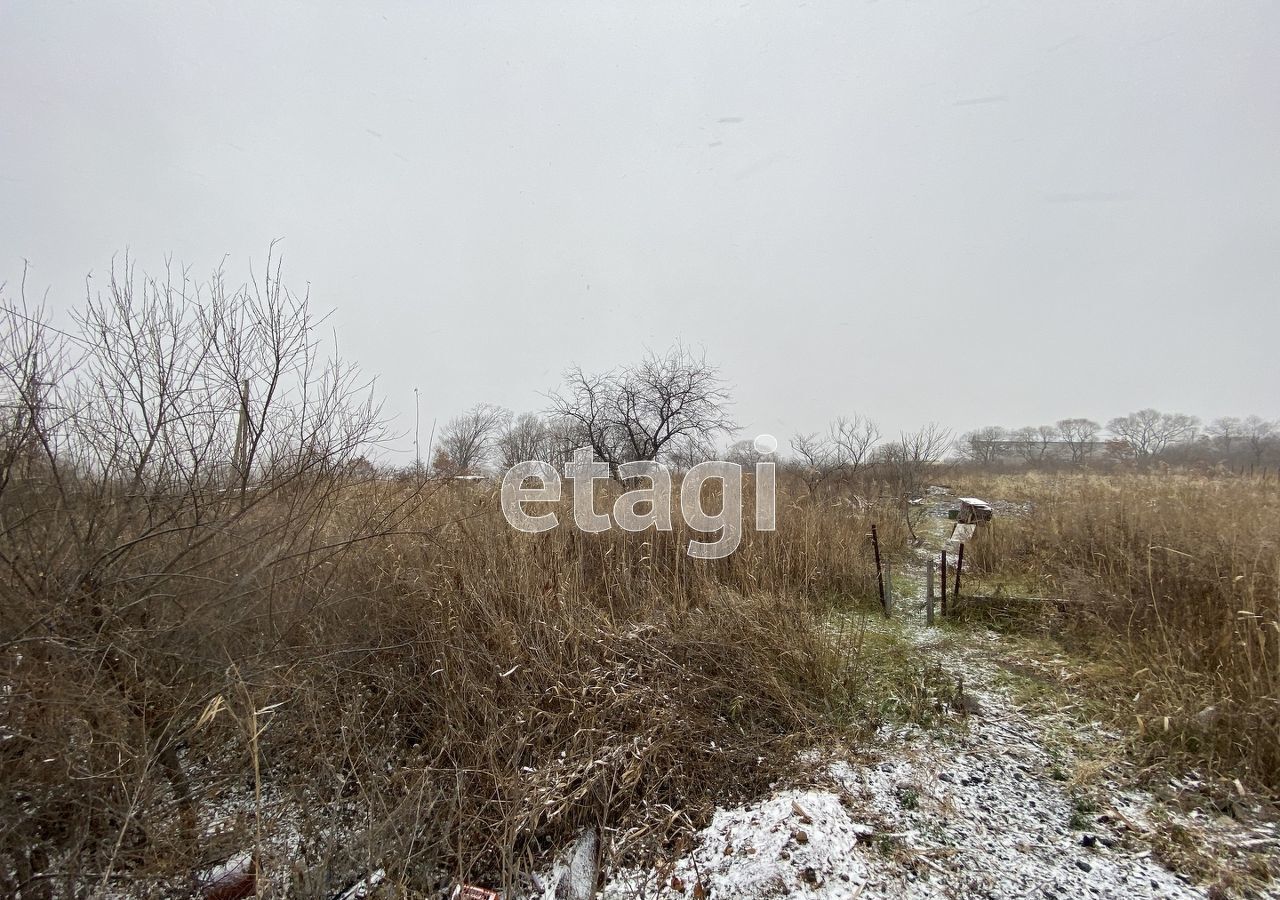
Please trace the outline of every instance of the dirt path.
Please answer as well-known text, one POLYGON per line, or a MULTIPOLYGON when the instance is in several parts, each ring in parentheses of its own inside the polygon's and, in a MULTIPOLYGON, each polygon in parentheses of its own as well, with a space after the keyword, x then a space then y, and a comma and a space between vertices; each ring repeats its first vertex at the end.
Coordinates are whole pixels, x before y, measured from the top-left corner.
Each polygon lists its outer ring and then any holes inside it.
MULTIPOLYGON (((874 745, 854 758, 811 758, 807 786, 781 791, 758 805, 718 811, 690 854, 661 874, 616 873, 603 893, 609 898, 662 894, 708 899, 802 894, 836 898, 1075 898, 1218 897, 1191 875, 1173 871, 1164 861, 1213 860, 1227 845, 1275 848, 1275 826, 1246 828, 1229 819, 1177 811, 1107 775, 1105 765, 1082 783, 1076 779, 1095 751, 1102 758, 1118 739, 1097 722, 1082 721, 1070 711, 1031 708, 1016 702, 1002 637, 980 628, 928 627, 924 621, 924 560, 950 531, 944 514, 954 498, 931 494, 919 565, 911 569, 909 591, 900 575, 894 621, 870 625, 906 642, 940 683, 965 685, 952 726, 930 729, 913 726, 882 729, 874 745)), ((1273 887, 1259 895, 1280 897, 1273 887)))

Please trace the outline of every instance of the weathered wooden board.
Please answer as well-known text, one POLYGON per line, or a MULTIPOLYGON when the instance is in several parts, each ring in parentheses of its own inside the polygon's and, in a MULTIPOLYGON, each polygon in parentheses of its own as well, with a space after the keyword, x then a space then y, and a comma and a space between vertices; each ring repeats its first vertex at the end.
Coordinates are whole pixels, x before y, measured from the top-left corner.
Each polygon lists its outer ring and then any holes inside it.
POLYGON ((960 544, 970 541, 973 537, 976 530, 976 524, 971 523, 955 524, 950 538, 946 542, 945 547, 954 562, 955 555, 958 551, 960 544))
POLYGON ((958 522, 964 524, 990 522, 995 512, 989 504, 977 498, 960 498, 960 507, 958 517, 958 522))

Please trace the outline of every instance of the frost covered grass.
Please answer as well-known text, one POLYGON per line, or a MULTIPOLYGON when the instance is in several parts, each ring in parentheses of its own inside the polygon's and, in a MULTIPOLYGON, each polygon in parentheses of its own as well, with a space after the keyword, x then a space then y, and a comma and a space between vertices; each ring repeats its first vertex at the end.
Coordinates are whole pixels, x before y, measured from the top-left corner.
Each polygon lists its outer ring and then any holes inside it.
POLYGON ((1017 583, 1020 592, 1067 601, 1061 604, 1032 604, 1022 607, 1015 623, 1048 633, 1077 656, 1094 662, 1094 676, 1079 685, 1100 695, 1141 737, 1140 745, 1152 760, 1168 759, 1252 784, 1275 795, 1280 792, 1280 563, 1280 487, 1273 480, 1170 473, 1101 476, 1077 474, 969 477, 964 490, 1030 504, 1028 513, 999 518, 967 556, 969 592, 993 594, 1003 581, 1017 583))

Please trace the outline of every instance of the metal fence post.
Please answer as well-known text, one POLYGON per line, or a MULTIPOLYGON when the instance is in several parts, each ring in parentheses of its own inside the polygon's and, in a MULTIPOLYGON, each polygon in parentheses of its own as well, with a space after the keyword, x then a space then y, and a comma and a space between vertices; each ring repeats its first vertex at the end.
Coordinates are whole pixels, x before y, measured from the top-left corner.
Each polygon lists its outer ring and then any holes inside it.
POLYGON ((941 553, 940 579, 941 615, 945 618, 947 615, 948 606, 947 573, 947 553, 944 548, 941 553))
POLYGON ((894 584, 892 578, 892 570, 891 565, 886 559, 885 564, 885 595, 884 612, 886 617, 891 616, 894 596, 894 584))
POLYGON ((885 598, 885 589, 881 557, 876 526, 873 522, 871 526, 871 535, 875 559, 878 584, 879 598, 884 612, 887 617, 888 609, 885 598))
POLYGON ((927 625, 932 626, 934 623, 934 561, 931 556, 927 559, 926 566, 926 601, 927 625))

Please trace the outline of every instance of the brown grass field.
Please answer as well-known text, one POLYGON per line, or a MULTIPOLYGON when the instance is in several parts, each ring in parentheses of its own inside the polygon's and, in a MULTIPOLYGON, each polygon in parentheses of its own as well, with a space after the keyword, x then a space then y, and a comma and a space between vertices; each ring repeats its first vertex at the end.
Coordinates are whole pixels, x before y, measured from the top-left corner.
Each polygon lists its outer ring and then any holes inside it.
POLYGON ((997 591, 1066 600, 1022 618, 1084 659, 1104 663, 1093 686, 1122 723, 1138 731, 1146 756, 1239 779, 1276 795, 1280 790, 1280 486, 1276 480, 1173 473, 1169 474, 966 476, 965 490, 1031 504, 1029 514, 1001 517, 972 548, 973 592, 997 591))
MULTIPOLYGON (((537 537, 516 533, 502 518, 493 487, 394 480, 319 479, 255 497, 246 509, 223 495, 132 498, 95 489, 70 508, 73 491, 31 478, 6 491, 3 552, 9 561, 1 646, 1 852, 17 875, 58 896, 91 887, 162 893, 188 883, 192 873, 246 848, 257 853, 300 893, 319 896, 378 866, 423 890, 448 877, 511 881, 585 823, 626 824, 620 854, 645 854, 710 810, 713 799, 759 792, 816 735, 876 724, 883 708, 865 686, 884 682, 858 651, 856 634, 833 636, 825 626, 832 611, 875 596, 867 511, 789 503, 774 534, 747 533, 737 554, 707 563, 684 555, 688 532, 584 535, 567 526, 537 537), (84 534, 94 527, 111 533, 108 563, 84 579, 84 534)), ((880 527, 886 545, 906 550, 905 530, 888 521, 880 527)))
MULTIPOLYGON (((0 497, 0 686, 0 889, 25 896, 164 895, 189 888, 194 872, 249 850, 269 877, 299 896, 326 896, 379 867, 410 891, 435 891, 455 879, 509 885, 528 875, 587 823, 609 827, 611 863, 643 863, 704 822, 716 802, 759 795, 793 768, 796 752, 826 741, 852 744, 891 716, 928 724, 947 692, 911 654, 869 643, 859 615, 878 615, 869 528, 876 522, 886 557, 901 572, 914 553, 900 506, 871 470, 855 488, 815 494, 783 478, 775 533, 745 532, 739 551, 720 561, 696 561, 684 553, 690 531, 584 534, 568 526, 537 536, 507 526, 493 484, 337 474, 302 457, 280 477, 237 490, 198 468, 182 479, 89 477, 47 449, 10 465, 0 497)), ((932 471, 969 494, 1029 505, 1000 515, 970 546, 965 593, 1038 596, 1055 602, 1006 607, 1000 626, 1026 629, 1060 645, 1094 675, 1088 685, 1152 767, 1193 767, 1273 795, 1280 791, 1280 631, 1280 492, 1273 481, 1176 474, 994 475, 932 471)))

